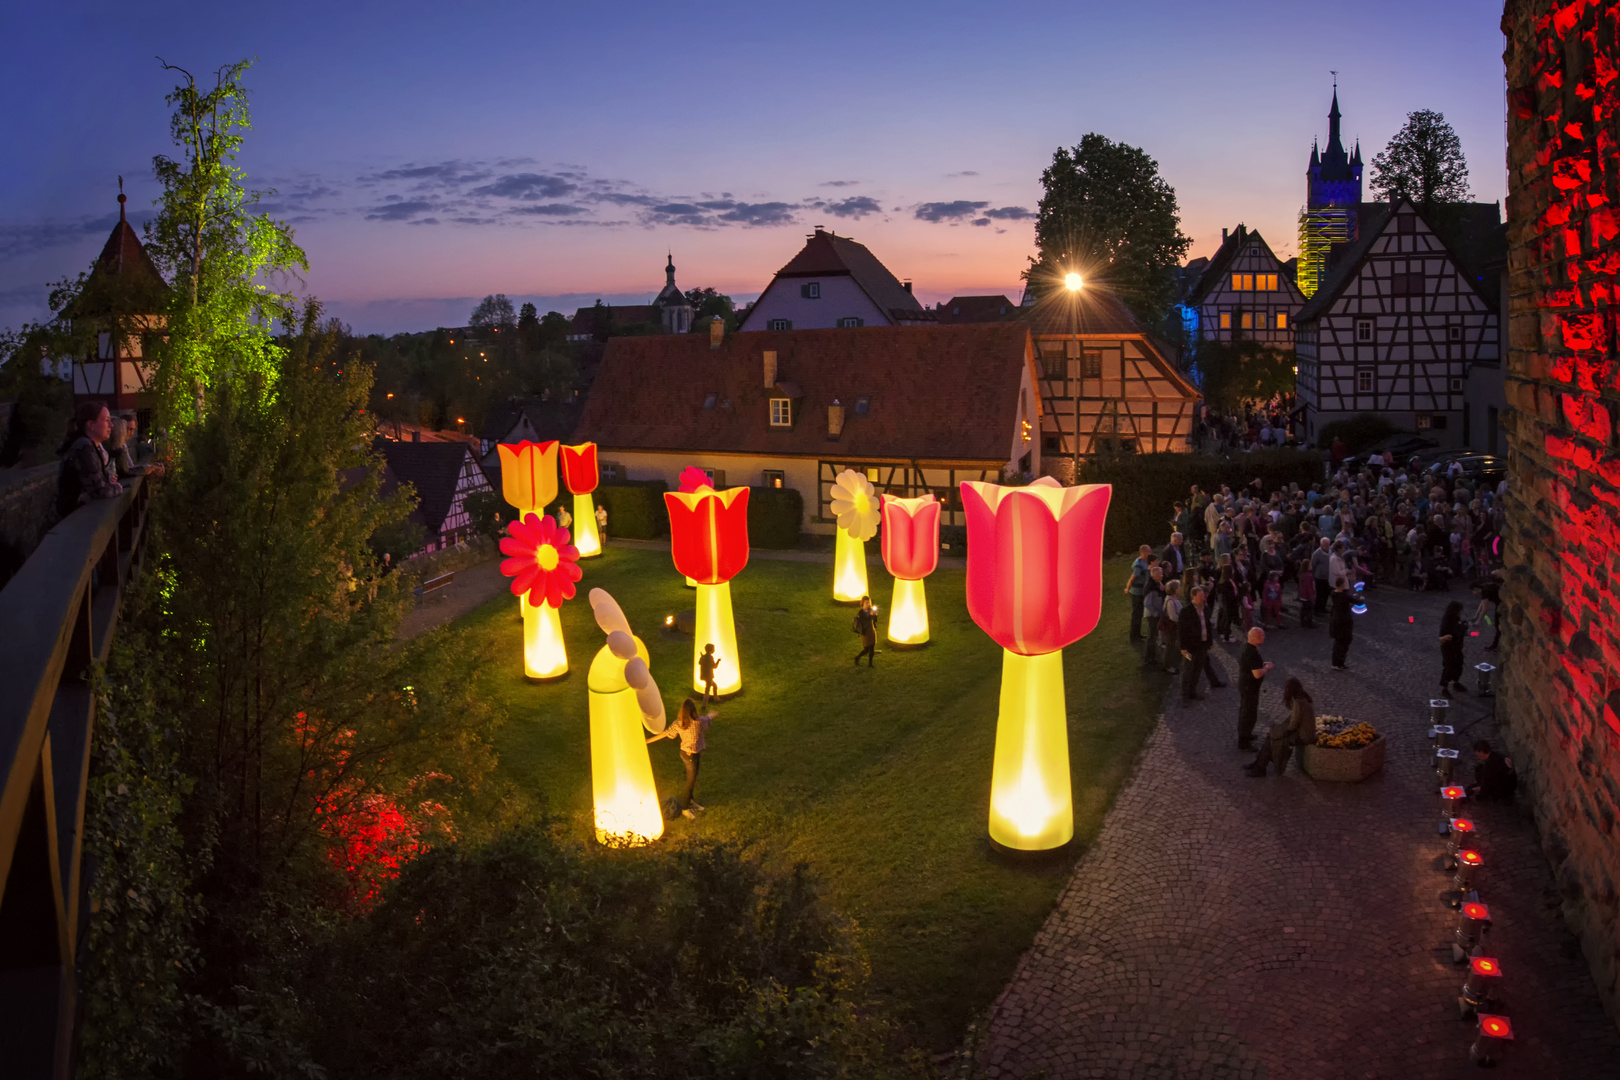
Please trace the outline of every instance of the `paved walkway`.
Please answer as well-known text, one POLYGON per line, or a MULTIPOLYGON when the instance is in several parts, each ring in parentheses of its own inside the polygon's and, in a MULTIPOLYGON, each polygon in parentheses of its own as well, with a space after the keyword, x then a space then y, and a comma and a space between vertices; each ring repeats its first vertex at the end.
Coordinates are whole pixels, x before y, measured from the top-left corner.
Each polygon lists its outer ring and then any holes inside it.
MULTIPOLYGON (((1321 712, 1369 720, 1390 740, 1384 773, 1360 784, 1317 783, 1292 770, 1285 778, 1249 779, 1239 767, 1251 757, 1236 751, 1236 685, 1184 710, 1174 688, 1138 768, 992 1013, 982 1060, 992 1077, 1218 1078, 1452 1078, 1476 1074, 1467 1057, 1475 1026, 1460 1019, 1455 1001, 1465 973, 1452 965, 1446 941, 1457 920, 1440 898, 1451 877, 1437 867, 1443 845, 1426 726, 1439 675, 1437 626, 1447 599, 1472 600, 1460 587, 1449 596, 1382 589, 1369 594, 1371 611, 1358 618, 1348 673, 1331 671, 1325 629, 1273 632, 1262 654, 1277 664, 1262 698, 1261 729, 1279 713, 1282 682, 1300 676, 1321 712)), ((1504 968, 1503 993, 1518 1039, 1499 1076, 1554 1078, 1620 1075, 1620 1033, 1602 1010, 1575 941, 1559 924, 1554 885, 1528 817, 1515 807, 1473 807, 1485 863, 1478 885, 1494 921, 1489 947, 1504 968)), ((1452 721, 1469 739, 1494 735, 1488 699, 1453 697, 1452 721)), ((1224 678, 1235 684, 1236 645, 1215 658, 1224 678)), ((1476 637, 1467 651, 1468 686, 1475 685, 1472 665, 1488 655, 1476 637)))

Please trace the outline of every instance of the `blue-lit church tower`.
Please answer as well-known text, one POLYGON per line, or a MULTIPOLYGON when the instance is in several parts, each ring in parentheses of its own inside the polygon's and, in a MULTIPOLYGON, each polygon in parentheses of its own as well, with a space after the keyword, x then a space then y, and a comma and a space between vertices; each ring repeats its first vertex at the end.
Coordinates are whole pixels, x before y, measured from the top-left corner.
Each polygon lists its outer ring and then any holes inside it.
POLYGON ((1353 152, 1346 154, 1340 132, 1341 117, 1335 85, 1329 116, 1329 137, 1326 149, 1321 151, 1314 142, 1307 172, 1308 185, 1306 206, 1300 217, 1299 262, 1297 280, 1303 295, 1310 297, 1325 278, 1332 246, 1355 240, 1357 205, 1361 202, 1363 165, 1358 141, 1353 152))

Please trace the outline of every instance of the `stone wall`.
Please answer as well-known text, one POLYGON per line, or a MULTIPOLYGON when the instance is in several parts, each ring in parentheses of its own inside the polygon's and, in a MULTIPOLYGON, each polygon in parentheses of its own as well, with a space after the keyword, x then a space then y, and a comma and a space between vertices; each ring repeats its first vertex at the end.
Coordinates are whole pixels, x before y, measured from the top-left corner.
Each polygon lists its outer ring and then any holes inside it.
POLYGON ((1501 694, 1497 706, 1562 895, 1564 915, 1578 935, 1609 1013, 1620 1020, 1620 831, 1620 607, 1614 591, 1620 580, 1620 302, 1616 291, 1620 260, 1620 14, 1612 0, 1507 0, 1503 18, 1508 102, 1509 338, 1507 385, 1510 471, 1501 694))
POLYGON ((0 588, 18 570, 38 545, 44 534, 55 522, 55 502, 58 466, 54 463, 27 469, 17 468, 0 470, 0 588))

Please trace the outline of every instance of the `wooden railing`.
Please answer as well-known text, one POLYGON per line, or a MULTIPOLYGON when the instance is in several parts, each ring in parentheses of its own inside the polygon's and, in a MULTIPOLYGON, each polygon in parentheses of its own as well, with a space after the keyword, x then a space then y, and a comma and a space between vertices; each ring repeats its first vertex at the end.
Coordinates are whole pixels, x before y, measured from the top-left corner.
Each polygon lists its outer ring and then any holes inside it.
POLYGON ((121 496, 83 506, 54 526, 0 594, 0 874, 0 1071, 6 1078, 69 1078, 76 993, 74 973, 78 944, 88 913, 82 903, 87 884, 81 870, 85 799, 95 707, 89 676, 93 665, 108 657, 125 588, 139 572, 148 490, 143 476, 129 479, 121 496))

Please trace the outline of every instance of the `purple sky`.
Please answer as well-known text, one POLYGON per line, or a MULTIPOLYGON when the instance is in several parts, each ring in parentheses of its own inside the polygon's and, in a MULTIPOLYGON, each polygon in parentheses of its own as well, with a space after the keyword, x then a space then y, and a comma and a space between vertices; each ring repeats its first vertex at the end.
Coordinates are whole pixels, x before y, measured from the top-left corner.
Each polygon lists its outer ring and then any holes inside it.
POLYGON ((478 297, 493 291, 567 311, 598 298, 642 303, 660 288, 665 250, 673 249, 681 286, 712 285, 741 299, 755 296, 816 224, 863 241, 928 304, 961 292, 1017 292, 1032 242, 1031 215, 1052 150, 1092 130, 1145 148, 1177 191, 1194 256, 1212 254, 1224 225, 1258 227, 1281 257, 1292 256, 1311 138, 1326 135, 1331 69, 1338 69, 1346 141, 1360 137, 1368 164, 1412 109, 1442 110, 1461 136, 1475 199, 1499 200, 1505 191, 1502 40, 1493 6, 1447 0, 1365 1, 1352 9, 1291 3, 855 4, 807 4, 178 4, 18 3, 0 15, 9 60, 0 69, 0 131, 11 162, 0 174, 0 328, 45 315, 45 283, 87 267, 116 217, 116 175, 123 174, 137 221, 151 214, 151 156, 169 151, 164 94, 175 82, 156 55, 200 72, 251 54, 255 126, 241 161, 252 185, 278 189, 267 205, 292 224, 312 263, 306 286, 359 331, 395 332, 462 323, 478 297))

